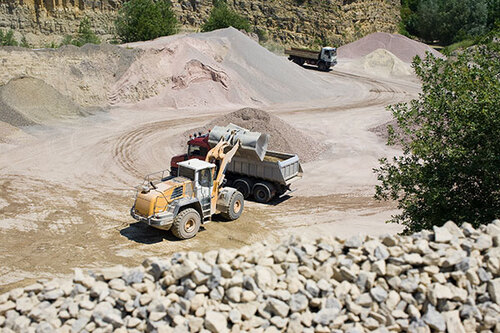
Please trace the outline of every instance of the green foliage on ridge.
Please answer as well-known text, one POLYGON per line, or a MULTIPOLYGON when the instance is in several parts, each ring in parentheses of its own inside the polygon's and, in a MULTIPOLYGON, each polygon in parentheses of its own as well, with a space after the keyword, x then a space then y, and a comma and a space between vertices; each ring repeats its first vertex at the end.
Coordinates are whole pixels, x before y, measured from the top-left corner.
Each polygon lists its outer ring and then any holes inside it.
POLYGON ((150 0, 131 0, 124 3, 122 7, 119 11, 115 23, 116 31, 122 42, 129 42, 144 41, 154 39, 163 36, 171 35, 177 33, 177 19, 171 7, 170 1, 166 0, 160 0, 156 1, 150 0))
POLYGON ((219 0, 214 1, 214 6, 208 19, 202 26, 202 31, 205 32, 231 27, 233 27, 239 30, 244 30, 250 32, 251 28, 249 23, 247 19, 241 16, 234 11, 230 9, 225 1, 219 0))
POLYGON ((436 42, 447 45, 467 39, 473 38, 484 34, 493 29, 496 21, 500 20, 500 0, 401 0, 401 19, 400 32, 408 36, 415 36, 429 42, 436 42))

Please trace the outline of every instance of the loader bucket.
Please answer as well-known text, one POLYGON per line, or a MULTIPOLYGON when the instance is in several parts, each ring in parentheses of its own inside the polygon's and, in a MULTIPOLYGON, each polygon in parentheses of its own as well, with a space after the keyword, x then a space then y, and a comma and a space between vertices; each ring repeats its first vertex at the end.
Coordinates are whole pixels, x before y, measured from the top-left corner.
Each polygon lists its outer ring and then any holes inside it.
POLYGON ((239 139, 241 146, 236 155, 256 159, 263 161, 266 153, 269 139, 269 135, 258 132, 253 132, 233 124, 224 127, 216 126, 210 132, 208 141, 210 146, 214 147, 223 137, 232 147, 239 139))

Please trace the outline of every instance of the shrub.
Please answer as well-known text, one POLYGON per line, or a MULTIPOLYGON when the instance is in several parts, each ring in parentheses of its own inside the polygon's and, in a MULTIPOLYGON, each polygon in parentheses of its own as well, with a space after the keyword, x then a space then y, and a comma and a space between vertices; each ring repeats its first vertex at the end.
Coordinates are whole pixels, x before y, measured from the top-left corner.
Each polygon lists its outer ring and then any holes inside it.
POLYGON ((176 33, 177 20, 174 13, 171 8, 171 3, 166 0, 160 0, 156 1, 150 0, 131 0, 124 3, 118 14, 115 24, 116 30, 118 35, 123 42, 131 42, 149 40, 176 33))
POLYGON ((14 38, 14 34, 13 30, 9 30, 8 32, 4 34, 4 33, 1 29, 0 32, 0 46, 18 46, 18 44, 16 40, 14 38))
POLYGON ((202 27, 202 31, 206 32, 224 28, 233 27, 239 30, 244 30, 250 33, 250 25, 247 19, 239 15, 234 11, 229 8, 227 4, 223 1, 218 0, 214 2, 214 6, 208 19, 202 27))
POLYGON ((74 39, 72 35, 66 35, 61 43, 61 46, 71 44, 79 47, 89 43, 92 44, 100 44, 101 42, 98 36, 92 31, 90 21, 86 16, 80 21, 78 33, 74 39))
POLYGON ((498 107, 500 103, 500 49, 498 41, 484 46, 477 46, 457 56, 456 61, 436 59, 429 55, 423 60, 416 58, 413 65, 422 82, 422 92, 418 100, 389 107, 399 127, 397 131, 390 127, 388 144, 402 144, 403 154, 392 159, 380 159, 380 168, 374 169, 381 183, 376 186, 375 198, 381 200, 397 200, 401 213, 393 216, 391 221, 405 225, 407 231, 416 231, 441 225, 450 219, 459 223, 467 221, 477 226, 481 223, 487 223, 500 216, 500 112, 498 107))

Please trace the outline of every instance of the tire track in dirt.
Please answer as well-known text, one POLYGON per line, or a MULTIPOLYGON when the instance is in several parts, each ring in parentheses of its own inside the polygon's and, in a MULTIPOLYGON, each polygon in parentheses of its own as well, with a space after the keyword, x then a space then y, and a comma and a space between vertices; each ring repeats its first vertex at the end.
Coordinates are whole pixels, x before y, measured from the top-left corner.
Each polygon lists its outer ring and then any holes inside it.
MULTIPOLYGON (((120 168, 128 174, 138 178, 145 177, 138 165, 140 161, 137 156, 137 153, 142 150, 143 154, 153 155, 156 147, 156 144, 150 145, 149 143, 151 138, 159 132, 166 129, 194 122, 207 121, 216 116, 202 116, 171 120, 165 120, 146 124, 138 127, 119 136, 113 146, 113 158, 120 168), (143 152, 145 148, 147 151, 143 152)), ((165 142, 173 137, 166 137, 165 142)))

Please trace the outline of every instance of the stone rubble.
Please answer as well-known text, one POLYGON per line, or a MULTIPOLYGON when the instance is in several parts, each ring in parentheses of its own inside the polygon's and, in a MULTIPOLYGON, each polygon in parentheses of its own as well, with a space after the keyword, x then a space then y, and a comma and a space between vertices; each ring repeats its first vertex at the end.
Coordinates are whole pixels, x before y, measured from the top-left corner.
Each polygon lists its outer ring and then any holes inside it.
POLYGON ((408 236, 354 237, 347 240, 322 238, 313 243, 305 243, 294 237, 278 245, 260 243, 234 250, 177 253, 168 259, 153 258, 145 260, 142 266, 130 269, 120 266, 91 271, 76 269, 72 280, 40 280, 35 284, 0 295, 0 332, 238 332, 242 331, 269 332, 500 332, 500 219, 476 229, 466 223, 459 228, 453 222, 408 236))

